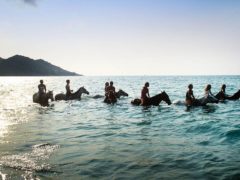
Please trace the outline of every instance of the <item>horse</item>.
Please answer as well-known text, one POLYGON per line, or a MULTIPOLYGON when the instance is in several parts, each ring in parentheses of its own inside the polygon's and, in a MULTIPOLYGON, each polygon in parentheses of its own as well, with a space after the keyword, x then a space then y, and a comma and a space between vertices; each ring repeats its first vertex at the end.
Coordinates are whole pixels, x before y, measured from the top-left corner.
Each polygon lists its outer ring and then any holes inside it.
POLYGON ((111 90, 108 94, 108 95, 104 100, 105 103, 109 104, 113 104, 117 102, 117 100, 116 93, 115 93, 112 91, 111 90))
POLYGON ((221 91, 218 93, 217 93, 215 97, 219 100, 224 100, 222 101, 227 100, 238 100, 240 97, 240 90, 239 90, 231 96, 227 95, 221 91))
MULTIPOLYGON (((127 95, 129 94, 124 91, 120 89, 118 89, 120 90, 116 92, 115 95, 118 99, 122 96, 129 96, 127 95)), ((92 97, 92 98, 96 99, 103 98, 106 96, 100 95, 96 95, 92 97)))
POLYGON ((127 93, 121 89, 119 89, 119 91, 115 93, 115 95, 118 99, 122 96, 123 96, 127 97, 128 95, 128 93, 127 93))
POLYGON ((54 101, 53 95, 53 91, 48 91, 47 93, 42 95, 41 99, 40 100, 39 93, 35 93, 33 96, 33 101, 34 103, 38 103, 42 106, 49 106, 49 104, 48 100, 51 99, 51 101, 54 101))
POLYGON ((75 93, 71 94, 71 96, 67 98, 66 95, 67 94, 62 93, 58 94, 55 96, 55 100, 72 100, 76 99, 81 100, 81 98, 82 94, 86 94, 89 95, 89 93, 84 87, 80 87, 75 93))
MULTIPOLYGON (((143 106, 151 106, 149 105, 157 106, 162 102, 160 101, 164 101, 169 105, 171 105, 171 101, 168 95, 164 90, 163 92, 148 99, 145 105, 143 106)), ((135 99, 131 101, 131 104, 136 105, 141 105, 141 99, 135 99)))
POLYGON ((178 100, 173 102, 174 105, 184 105, 189 107, 192 106, 205 106, 209 103, 218 103, 218 100, 213 97, 209 96, 207 97, 203 97, 198 99, 194 99, 191 104, 192 105, 188 105, 185 101, 180 101, 178 100))

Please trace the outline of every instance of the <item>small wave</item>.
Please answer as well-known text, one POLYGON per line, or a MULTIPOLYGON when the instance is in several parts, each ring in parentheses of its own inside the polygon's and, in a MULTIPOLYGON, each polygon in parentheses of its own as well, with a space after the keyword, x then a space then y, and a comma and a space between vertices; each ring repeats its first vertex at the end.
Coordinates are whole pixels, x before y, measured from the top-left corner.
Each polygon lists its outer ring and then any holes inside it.
POLYGON ((209 145, 210 142, 208 141, 202 141, 197 144, 205 146, 209 145))
POLYGON ((181 100, 174 100, 172 104, 175 105, 185 105, 185 102, 181 100))
POLYGON ((142 121, 136 124, 139 126, 144 125, 149 125, 153 122, 151 121, 142 121))
POLYGON ((28 171, 50 171, 51 168, 49 164, 43 162, 46 160, 47 160, 54 151, 60 147, 57 145, 52 145, 47 143, 45 144, 40 144, 32 146, 32 151, 28 153, 18 154, 14 155, 10 155, 4 156, 0 158, 0 164, 3 166, 21 170, 28 171))
POLYGON ((231 130, 226 133, 225 134, 226 137, 230 139, 240 138, 240 129, 233 129, 235 130, 231 130))

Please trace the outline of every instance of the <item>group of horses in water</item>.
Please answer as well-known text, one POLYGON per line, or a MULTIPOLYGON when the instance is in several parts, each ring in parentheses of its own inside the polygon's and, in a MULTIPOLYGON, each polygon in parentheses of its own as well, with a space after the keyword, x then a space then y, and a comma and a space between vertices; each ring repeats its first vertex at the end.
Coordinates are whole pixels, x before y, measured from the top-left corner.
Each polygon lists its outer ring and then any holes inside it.
MULTIPOLYGON (((53 101, 57 101, 64 100, 64 101, 71 100, 81 100, 82 94, 87 94, 87 95, 91 94, 83 87, 80 87, 71 97, 67 98, 66 99, 66 94, 62 93, 58 94, 56 94, 54 99, 53 91, 49 91, 45 94, 43 95, 41 101, 37 92, 33 96, 33 102, 38 103, 42 106, 49 106, 49 100, 53 101)), ((239 89, 236 93, 230 96, 226 95, 223 95, 222 92, 217 93, 214 97, 216 98, 208 97, 204 97, 199 99, 195 99, 195 102, 191 105, 194 106, 204 106, 209 103, 218 103, 219 101, 230 100, 238 100, 240 97, 240 91, 239 89)), ((169 105, 172 105, 172 101, 170 99, 168 94, 164 91, 154 96, 149 98, 147 102, 148 103, 143 106, 149 106, 154 105, 152 106, 157 106, 163 101, 169 105)), ((102 101, 108 104, 113 104, 117 102, 117 99, 120 99, 120 97, 128 96, 128 93, 120 89, 120 90, 115 93, 115 98, 114 100, 110 100, 106 98, 102 101)), ((131 101, 132 106, 133 105, 137 105, 137 106, 141 105, 141 99, 138 98, 131 101)), ((103 95, 96 95, 92 97, 95 99, 102 98, 106 97, 103 95)), ((173 104, 176 104, 185 104, 185 101, 178 101, 173 104)))

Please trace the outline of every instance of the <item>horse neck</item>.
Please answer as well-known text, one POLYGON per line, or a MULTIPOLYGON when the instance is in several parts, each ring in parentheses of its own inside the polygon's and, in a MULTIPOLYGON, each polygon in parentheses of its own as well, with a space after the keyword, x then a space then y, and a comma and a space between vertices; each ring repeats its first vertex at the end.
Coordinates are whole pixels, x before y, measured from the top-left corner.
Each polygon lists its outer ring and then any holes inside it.
POLYGON ((164 91, 165 95, 164 96, 162 92, 160 95, 161 95, 161 101, 165 101, 163 102, 169 103, 167 102, 168 98, 165 99, 164 97, 168 96, 164 91))
POLYGON ((80 88, 73 94, 76 94, 81 97, 82 93, 82 89, 80 88))
POLYGON ((158 103, 159 101, 159 103, 163 100, 162 95, 162 93, 161 93, 157 95, 152 97, 151 99, 150 97, 151 100, 158 103))
POLYGON ((81 88, 79 89, 77 95, 78 93, 78 95, 80 99, 83 93, 83 90, 81 88))
POLYGON ((120 98, 120 92, 119 91, 115 93, 115 96, 118 98, 120 98))

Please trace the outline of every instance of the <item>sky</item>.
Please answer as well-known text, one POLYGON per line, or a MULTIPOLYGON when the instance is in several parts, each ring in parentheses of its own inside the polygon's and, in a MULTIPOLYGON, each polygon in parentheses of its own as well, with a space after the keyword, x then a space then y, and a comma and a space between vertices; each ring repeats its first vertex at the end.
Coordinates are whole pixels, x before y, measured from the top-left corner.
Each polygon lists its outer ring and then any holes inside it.
POLYGON ((234 0, 70 0, 0 0, 0 57, 7 58, 16 54, 27 56, 36 59, 43 59, 65 69, 86 75, 227 75, 240 75, 240 0, 234 0))

